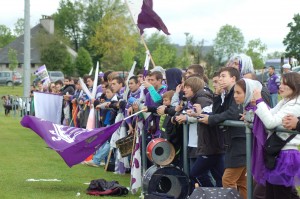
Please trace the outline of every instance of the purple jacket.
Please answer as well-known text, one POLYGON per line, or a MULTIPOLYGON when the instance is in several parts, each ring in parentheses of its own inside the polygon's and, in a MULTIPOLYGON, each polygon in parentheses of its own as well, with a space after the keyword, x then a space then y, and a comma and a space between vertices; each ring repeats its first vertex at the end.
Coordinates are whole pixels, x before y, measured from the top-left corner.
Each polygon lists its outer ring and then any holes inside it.
POLYGON ((278 93, 280 82, 280 80, 278 76, 275 73, 269 77, 267 87, 271 95, 272 94, 278 93))

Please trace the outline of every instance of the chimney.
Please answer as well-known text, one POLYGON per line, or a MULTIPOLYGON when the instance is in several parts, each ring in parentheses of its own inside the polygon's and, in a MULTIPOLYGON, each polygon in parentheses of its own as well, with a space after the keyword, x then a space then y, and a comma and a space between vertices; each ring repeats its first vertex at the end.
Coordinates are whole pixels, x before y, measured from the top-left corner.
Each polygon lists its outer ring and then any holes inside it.
POLYGON ((40 23, 46 31, 50 34, 54 34, 54 21, 51 16, 42 15, 42 19, 40 19, 40 23))

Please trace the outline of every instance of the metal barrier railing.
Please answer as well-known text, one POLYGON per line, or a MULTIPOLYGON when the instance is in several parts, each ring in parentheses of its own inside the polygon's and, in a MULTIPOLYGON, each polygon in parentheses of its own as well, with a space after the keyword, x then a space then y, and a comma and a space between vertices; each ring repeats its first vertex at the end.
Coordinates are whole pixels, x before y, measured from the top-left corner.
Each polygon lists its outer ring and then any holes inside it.
POLYGON ((18 97, 20 96, 5 95, 10 97, 7 99, 10 101, 8 106, 7 106, 2 98, 1 102, 0 112, 2 112, 6 110, 4 109, 9 109, 9 112, 12 117, 22 117, 25 115, 33 115, 34 109, 33 111, 32 100, 30 97, 18 97))
MULTIPOLYGON (((253 198, 253 181, 251 169, 252 168, 251 164, 252 144, 252 135, 251 128, 253 127, 252 124, 247 125, 242 121, 237 121, 227 120, 222 123, 219 125, 225 126, 240 127, 244 127, 247 129, 245 130, 246 136, 246 157, 247 177, 247 198, 253 198)), ((274 129, 270 129, 270 130, 274 130, 277 132, 285 132, 293 134, 300 134, 300 132, 290 130, 286 129, 282 126, 279 126, 274 129)))

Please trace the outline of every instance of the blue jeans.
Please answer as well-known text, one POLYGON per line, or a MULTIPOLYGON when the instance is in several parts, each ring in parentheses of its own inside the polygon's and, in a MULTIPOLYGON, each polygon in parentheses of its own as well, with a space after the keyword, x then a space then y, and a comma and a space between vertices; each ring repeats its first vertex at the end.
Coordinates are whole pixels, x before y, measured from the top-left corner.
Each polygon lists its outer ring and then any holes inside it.
POLYGON ((96 152, 93 157, 93 162, 98 165, 100 165, 100 162, 106 158, 108 156, 110 148, 110 144, 107 140, 96 152))
POLYGON ((224 171, 224 154, 219 154, 217 155, 198 156, 198 157, 192 168, 190 172, 190 176, 193 178, 197 178, 200 182, 203 187, 214 187, 214 186, 218 187, 222 187, 222 178, 224 171), (209 174, 210 172, 215 181, 215 185, 211 180, 209 174))
POLYGON ((275 107, 277 105, 278 101, 278 93, 272 93, 274 94, 270 94, 271 104, 271 108, 275 107))

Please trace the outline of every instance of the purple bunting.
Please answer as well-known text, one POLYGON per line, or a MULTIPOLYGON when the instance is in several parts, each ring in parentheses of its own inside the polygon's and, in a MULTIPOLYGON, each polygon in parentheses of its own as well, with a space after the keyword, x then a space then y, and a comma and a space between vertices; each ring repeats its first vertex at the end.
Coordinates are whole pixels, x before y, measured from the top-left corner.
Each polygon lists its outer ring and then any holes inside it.
POLYGON ((86 159, 89 155, 94 153, 97 149, 105 143, 120 126, 122 124, 122 120, 108 127, 97 128, 91 130, 73 127, 70 127, 57 124, 32 116, 24 116, 21 122, 21 126, 32 129, 35 132, 45 141, 47 145, 58 153, 64 160, 69 167, 71 167, 81 162, 86 159))
POLYGON ((143 3, 141 12, 138 16, 138 23, 137 25, 140 30, 140 34, 142 35, 144 31, 145 28, 153 28, 153 27, 159 30, 162 30, 165 34, 170 35, 167 28, 161 18, 154 12, 153 8, 153 4, 152 0, 143 0, 143 3))

